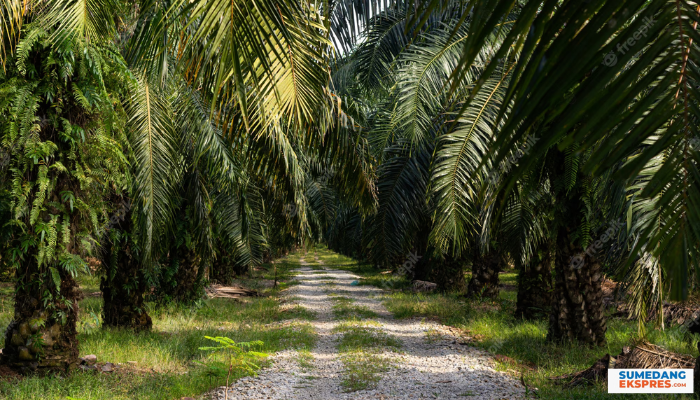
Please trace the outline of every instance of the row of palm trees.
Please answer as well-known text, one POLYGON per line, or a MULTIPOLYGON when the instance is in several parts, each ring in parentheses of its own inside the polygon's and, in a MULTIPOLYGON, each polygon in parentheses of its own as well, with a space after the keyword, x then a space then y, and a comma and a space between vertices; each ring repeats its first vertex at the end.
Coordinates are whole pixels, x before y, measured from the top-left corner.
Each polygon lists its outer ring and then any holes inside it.
POLYGON ((382 266, 400 266, 409 254, 422 255, 411 275, 477 296, 497 296, 499 271, 506 262, 519 267, 518 314, 530 318, 539 314, 542 304, 550 304, 550 337, 601 345, 606 339, 601 287, 602 273, 618 273, 631 288, 631 298, 641 319, 665 297, 686 297, 697 261, 697 151, 690 145, 696 136, 697 6, 694 2, 659 0, 607 2, 601 0, 341 1, 147 1, 132 3, 105 0, 1 1, 0 129, 3 150, 10 155, 8 166, 0 166, 0 214, 3 218, 0 262, 11 266, 16 278, 15 318, 6 331, 3 361, 25 371, 70 370, 77 361, 76 328, 78 292, 75 277, 89 255, 101 255, 105 325, 146 329, 152 325, 144 306, 144 292, 155 286, 161 299, 193 299, 208 270, 212 279, 224 280, 304 240, 325 240, 334 249, 382 266), (467 286, 462 271, 471 264, 472 278, 467 286))
POLYGON ((627 287, 634 313, 642 322, 666 299, 685 299, 694 286, 700 241, 698 234, 698 151, 691 145, 697 136, 698 4, 691 1, 436 1, 406 4, 385 10, 367 23, 363 42, 334 62, 333 86, 364 125, 371 156, 377 163, 378 210, 370 214, 343 202, 326 236, 332 248, 378 265, 399 266, 414 252, 423 256, 413 272, 415 278, 433 280, 446 289, 466 290, 470 296, 497 296, 499 271, 508 263, 520 269, 517 315, 528 317, 549 313, 549 337, 602 345, 605 341, 606 324, 601 284, 604 274, 615 276, 627 287), (463 279, 463 268, 471 264, 472 278, 468 285, 463 279))
MULTIPOLYGON (((327 67, 331 52, 328 19, 323 17, 328 5, 292 1, 196 2, 65 0, 32 2, 5 0, 1 3, 0 127, 3 153, 10 156, 0 175, 0 207, 3 234, 0 261, 15 274, 15 316, 4 334, 3 362, 24 372, 69 371, 77 365, 78 347, 76 332, 80 294, 74 277, 87 267, 88 256, 101 259, 104 325, 149 330, 152 324, 144 305, 144 295, 154 287, 159 299, 185 301, 196 299, 206 274, 223 281, 262 262, 263 258, 290 247, 311 228, 304 197, 314 165, 332 166, 340 177, 353 167, 353 138, 328 138, 330 131, 353 128, 339 123, 339 109, 328 88, 327 67), (286 204, 297 204, 300 211, 292 219, 281 212, 286 204)), ((346 190, 360 196, 370 183, 355 173, 346 190)))

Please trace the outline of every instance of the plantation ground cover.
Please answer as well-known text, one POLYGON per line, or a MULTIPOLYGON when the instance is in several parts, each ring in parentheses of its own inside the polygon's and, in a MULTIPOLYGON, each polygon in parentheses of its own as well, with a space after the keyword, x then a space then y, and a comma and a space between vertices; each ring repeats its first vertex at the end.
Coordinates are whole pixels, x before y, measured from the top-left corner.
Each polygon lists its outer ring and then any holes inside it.
MULTIPOLYGON (((81 288, 87 297, 81 301, 81 319, 79 325, 81 355, 96 354, 99 361, 120 364, 121 368, 112 373, 77 372, 69 377, 31 377, 18 380, 12 378, 0 381, 0 397, 10 399, 177 399, 187 396, 196 398, 225 383, 225 365, 222 355, 209 355, 198 347, 213 345, 203 336, 226 336, 238 341, 262 340, 265 344, 256 350, 271 353, 287 349, 298 349, 300 367, 309 373, 314 372, 314 361, 309 352, 318 338, 308 321, 315 319, 313 313, 282 299, 281 291, 297 283, 291 270, 309 261, 313 267, 312 256, 296 253, 276 262, 279 287, 264 289, 264 282, 274 278, 273 265, 267 265, 252 279, 240 281, 247 286, 260 289, 266 296, 238 301, 227 299, 208 299, 189 307, 180 306, 160 307, 149 304, 155 327, 152 333, 136 334, 128 331, 106 330, 100 327, 101 298, 93 294, 99 290, 99 278, 92 276, 81 276, 81 288)), ((621 395, 609 395, 603 383, 587 388, 565 390, 547 378, 584 369, 607 353, 615 355, 637 335, 636 321, 609 319, 606 348, 590 348, 572 343, 553 343, 546 341, 547 320, 521 321, 513 317, 517 292, 517 274, 510 272, 500 274, 502 289, 498 300, 468 300, 459 294, 415 294, 409 290, 410 284, 405 278, 380 271, 319 246, 313 252, 319 254, 323 268, 347 270, 363 277, 356 283, 386 289, 378 298, 398 320, 417 317, 440 322, 458 329, 466 336, 473 338, 471 345, 490 352, 499 370, 507 372, 519 379, 521 375, 528 386, 536 388, 540 399, 598 399, 621 398, 621 395)), ((333 285, 323 285, 333 304, 333 316, 344 321, 343 360, 347 369, 344 383, 347 390, 362 389, 377 382, 390 366, 357 351, 358 346, 363 348, 367 329, 354 327, 355 321, 376 317, 355 304, 333 285), (368 366, 376 366, 376 372, 368 373, 368 366)), ((696 347, 697 341, 677 326, 658 331, 649 325, 647 339, 672 351, 697 356, 696 347)), ((4 283, 0 288, 0 331, 10 322, 12 309, 11 287, 4 283)), ((688 395, 625 395, 625 399, 691 399, 688 395)), ((233 373, 231 381, 250 374, 238 370, 233 373)), ((320 282, 330 278, 313 268, 320 282)))
MULTIPOLYGON (((398 320, 382 305, 383 290, 359 283, 360 275, 328 266, 337 262, 337 255, 319 246, 308 252, 296 278, 300 283, 284 294, 289 302, 313 311, 316 317, 311 323, 318 334, 316 346, 309 352, 287 351, 276 354, 272 359, 274 364, 254 378, 245 378, 234 383, 229 390, 229 397, 238 400, 281 399, 310 400, 324 399, 345 400, 456 398, 475 396, 492 399, 522 399, 525 391, 517 378, 493 369, 491 359, 486 352, 467 346, 456 344, 454 335, 448 333, 449 328, 436 322, 418 318, 398 320)), ((223 392, 213 399, 224 400, 223 392)))
MULTIPOLYGON (((299 257, 288 257, 276 262, 279 284, 276 289, 265 289, 264 297, 246 298, 241 301, 229 299, 208 299, 191 306, 156 307, 150 303, 153 332, 136 334, 130 331, 102 329, 100 324, 101 297, 88 296, 80 302, 79 342, 81 355, 96 354, 99 363, 108 362, 120 364, 121 368, 112 373, 100 373, 76 371, 71 377, 30 377, 19 380, 12 378, 0 381, 0 398, 9 400, 92 399, 178 399, 185 396, 196 397, 214 388, 225 384, 227 367, 221 354, 213 355, 198 348, 215 345, 204 336, 225 336, 237 341, 261 340, 264 344, 254 350, 269 353, 291 348, 302 349, 312 348, 316 337, 306 321, 313 317, 309 312, 280 303, 279 292, 295 283, 290 270, 298 265, 299 257), (291 319, 299 320, 291 324, 278 322, 291 319)), ((0 286, 0 331, 4 332, 13 312, 10 285, 0 286)), ((99 278, 92 276, 84 276, 80 278, 82 292, 89 294, 99 291, 99 278)), ((274 269, 267 264, 263 270, 256 272, 256 279, 242 283, 253 286, 260 280, 274 279, 274 269)), ((237 370, 232 373, 232 380, 250 374, 237 370)))
MULTIPOLYGON (((460 294, 416 294, 408 290, 410 283, 404 278, 387 274, 336 253, 325 262, 340 269, 346 269, 364 277, 360 283, 392 289, 383 296, 384 305, 399 319, 417 317, 437 320, 444 324, 460 329, 468 336, 475 339, 472 345, 509 358, 495 357, 498 368, 519 377, 524 373, 524 379, 528 386, 537 388, 540 399, 581 399, 586 400, 620 398, 631 399, 692 399, 691 395, 608 395, 606 384, 602 383, 586 388, 565 390, 548 378, 570 373, 588 368, 597 360, 606 354, 616 355, 637 336, 637 322, 618 318, 608 318, 607 346, 599 348, 591 348, 575 343, 553 343, 546 340, 548 322, 545 318, 535 321, 525 321, 514 319, 517 292, 517 273, 501 273, 500 281, 508 290, 501 289, 498 301, 467 300, 460 294), (515 360, 517 364, 513 365, 509 359, 515 360)), ((659 330, 649 324, 647 340, 672 351, 698 357, 697 346, 698 339, 677 326, 659 330)))

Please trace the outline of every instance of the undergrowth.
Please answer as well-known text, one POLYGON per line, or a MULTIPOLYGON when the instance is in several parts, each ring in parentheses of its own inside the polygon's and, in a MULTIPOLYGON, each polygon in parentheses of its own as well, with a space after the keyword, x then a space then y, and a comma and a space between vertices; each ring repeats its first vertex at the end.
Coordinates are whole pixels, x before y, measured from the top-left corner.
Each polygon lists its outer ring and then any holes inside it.
MULTIPOLYGON (((104 329, 100 326, 102 298, 91 295, 99 290, 99 278, 94 276, 79 276, 81 289, 87 296, 80 304, 79 338, 81 355, 96 354, 99 363, 108 362, 121 365, 114 373, 102 373, 78 371, 67 377, 30 377, 0 381, 0 398, 10 400, 62 400, 70 397, 83 400, 112 399, 116 400, 179 399, 183 397, 197 397, 214 388, 225 384, 230 360, 223 354, 212 354, 199 348, 212 345, 205 337, 226 337, 238 342, 262 341, 254 350, 269 354, 288 348, 305 349, 313 348, 316 336, 311 325, 302 321, 314 318, 312 314, 300 307, 282 307, 278 298, 279 292, 294 283, 291 270, 299 264, 293 256, 276 262, 278 287, 258 286, 265 297, 245 298, 239 301, 219 298, 202 300, 191 306, 168 305, 156 308, 154 304, 149 304, 149 313, 153 320, 153 332, 136 334, 127 330, 104 329), (299 320, 293 323, 275 324, 290 319, 299 320)), ((0 289, 0 331, 4 331, 12 316, 11 286, 3 285, 0 289)), ((275 275, 273 268, 269 265, 243 281, 249 283, 273 280, 275 275)), ((242 369, 231 372, 231 381, 251 373, 242 369)))
MULTIPOLYGON (((388 289, 383 298, 383 303, 396 318, 421 317, 438 321, 461 330, 464 336, 472 341, 473 346, 489 351, 495 355, 502 355, 514 360, 517 364, 496 362, 497 369, 507 371, 520 380, 521 374, 528 386, 537 388, 537 397, 545 400, 564 399, 588 400, 617 398, 622 399, 691 399, 693 395, 635 395, 631 394, 621 395, 608 394, 606 384, 602 382, 585 388, 565 389, 548 378, 586 369, 605 354, 616 355, 637 337, 637 322, 612 317, 608 320, 607 345, 603 347, 593 348, 570 342, 557 343, 546 340, 548 325, 546 318, 533 321, 520 320, 513 317, 517 295, 517 273, 505 273, 500 275, 500 281, 509 290, 501 290, 498 300, 478 299, 468 300, 458 293, 416 294, 406 290, 390 290, 408 288, 409 282, 405 279, 357 262, 341 255, 325 257, 331 259, 336 268, 350 271, 363 277, 362 283, 388 289)), ((674 352, 698 356, 697 347, 698 338, 691 336, 681 328, 675 327, 659 330, 650 324, 647 329, 647 340, 674 352)), ((469 273, 465 273, 465 279, 470 279, 469 273)))

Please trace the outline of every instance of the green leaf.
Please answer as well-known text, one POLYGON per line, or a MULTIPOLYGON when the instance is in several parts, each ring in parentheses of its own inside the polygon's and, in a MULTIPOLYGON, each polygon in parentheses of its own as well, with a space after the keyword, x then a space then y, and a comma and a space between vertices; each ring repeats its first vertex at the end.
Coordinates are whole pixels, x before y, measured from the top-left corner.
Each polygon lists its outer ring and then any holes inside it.
POLYGON ((52 267, 49 268, 53 282, 58 292, 59 291, 60 293, 61 284, 61 280, 59 272, 56 268, 52 267))

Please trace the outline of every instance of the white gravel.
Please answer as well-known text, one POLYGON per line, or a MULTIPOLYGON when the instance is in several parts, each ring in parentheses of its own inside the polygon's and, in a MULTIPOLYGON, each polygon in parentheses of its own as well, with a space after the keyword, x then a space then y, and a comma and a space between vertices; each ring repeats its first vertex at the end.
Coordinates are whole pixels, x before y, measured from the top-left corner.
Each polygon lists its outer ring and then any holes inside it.
MULTIPOLYGON (((341 270, 326 270, 323 275, 304 266, 298 270, 297 279, 302 283, 288 290, 286 296, 295 299, 302 306, 316 313, 316 319, 312 323, 320 338, 312 352, 313 368, 304 372, 297 363, 298 355, 294 350, 279 352, 272 356, 273 365, 261 371, 258 376, 240 379, 228 388, 228 398, 239 400, 282 399, 311 399, 316 400, 351 399, 525 399, 525 391, 520 382, 505 373, 493 370, 493 359, 486 353, 471 347, 459 344, 453 338, 443 335, 450 330, 434 322, 416 320, 395 320, 378 299, 383 290, 374 287, 350 285, 360 277, 341 270), (392 368, 384 374, 375 389, 346 393, 340 384, 345 370, 336 347, 341 334, 333 334, 332 330, 337 324, 332 311, 333 302, 328 295, 328 290, 352 298, 356 305, 366 306, 379 315, 380 329, 402 342, 402 347, 394 351, 383 351, 382 355, 391 359, 392 368), (432 340, 426 340, 426 333, 441 332, 439 336, 431 336, 432 340), (331 279, 336 283, 331 289, 326 282, 331 279)), ((214 392, 213 399, 224 399, 224 387, 214 392)))

